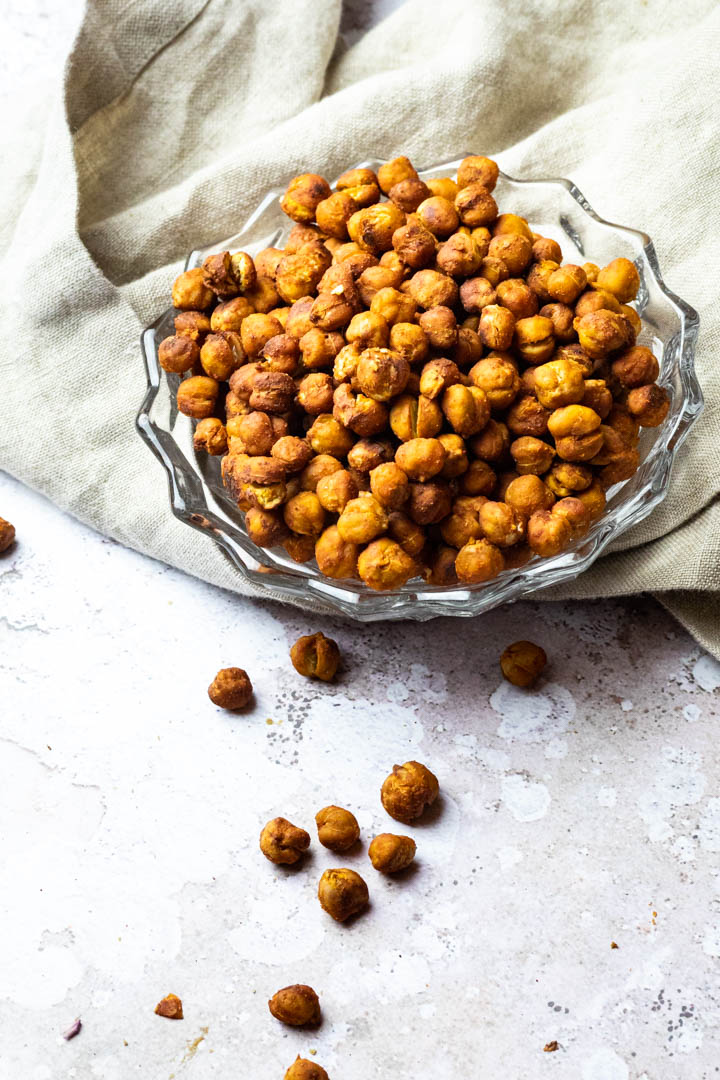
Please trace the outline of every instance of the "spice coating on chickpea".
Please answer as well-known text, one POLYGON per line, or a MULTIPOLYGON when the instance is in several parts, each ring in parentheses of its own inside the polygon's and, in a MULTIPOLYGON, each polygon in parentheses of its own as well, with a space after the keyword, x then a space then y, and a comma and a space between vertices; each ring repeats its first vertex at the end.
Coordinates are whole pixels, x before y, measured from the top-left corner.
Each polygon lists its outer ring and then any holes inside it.
POLYGON ((421 817, 427 808, 435 802, 439 793, 439 784, 436 776, 424 765, 416 761, 412 760, 402 765, 394 765, 391 773, 386 777, 381 789, 381 797, 382 805, 390 816, 403 823, 409 824, 421 817))
POLYGON ((330 1080, 326 1070, 316 1063, 298 1056, 296 1060, 289 1068, 285 1074, 284 1080, 330 1080))
POLYGON ((277 991, 268 1002, 268 1008, 273 1017, 286 1025, 295 1027, 306 1026, 315 1026, 321 1022, 321 1009, 317 993, 309 986, 302 984, 295 984, 277 991))
POLYGON ((343 922, 362 911, 369 904, 369 891, 363 878, 353 870, 347 868, 327 869, 321 877, 318 887, 318 898, 321 906, 335 921, 343 922))
POLYGON ((399 543, 387 537, 383 537, 368 544, 358 557, 357 568, 360 578, 371 588, 376 591, 385 591, 402 587, 417 571, 417 566, 412 558, 399 543))
POLYGON ((260 849, 268 860, 279 865, 292 865, 298 862, 310 845, 310 836, 308 832, 295 826, 286 819, 281 817, 276 817, 266 824, 260 835, 260 849))
POLYGON ((340 665, 341 655, 337 644, 333 639, 327 638, 321 631, 314 634, 300 637, 291 648, 290 655, 292 663, 298 673, 306 678, 315 678, 325 681, 331 681, 335 676, 340 665))
POLYGON ((15 540, 16 532, 15 527, 8 521, 0 516, 0 553, 8 550, 15 540))
POLYGON ((356 818, 350 811, 334 805, 330 805, 320 810, 315 817, 318 833, 319 842, 325 847, 337 853, 347 851, 356 843, 360 835, 360 828, 356 818))
POLYGON ((226 668, 219 671, 208 689, 208 694, 213 703, 220 707, 231 711, 243 709, 248 705, 252 697, 253 691, 252 684, 245 670, 238 668, 226 668))
POLYGON ((522 640, 509 645, 503 652, 500 659, 500 664, 503 676, 509 682, 516 686, 528 688, 536 683, 547 663, 547 657, 545 651, 539 646, 531 642, 522 640))
POLYGON ((416 843, 410 836, 382 833, 373 838, 368 849, 368 854, 374 869, 385 874, 394 874, 406 869, 413 862, 416 852, 416 843))

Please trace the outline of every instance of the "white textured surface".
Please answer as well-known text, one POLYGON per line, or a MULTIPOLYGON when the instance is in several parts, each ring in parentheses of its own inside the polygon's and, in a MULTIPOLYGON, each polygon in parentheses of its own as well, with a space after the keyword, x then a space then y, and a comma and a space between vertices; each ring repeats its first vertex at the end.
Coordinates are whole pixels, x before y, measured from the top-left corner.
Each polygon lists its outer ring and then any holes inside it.
MULTIPOLYGON (((79 525, 12 481, 0 475, 0 513, 17 524, 19 544, 0 559, 0 916, 0 1080, 279 1079, 296 1054, 314 1048, 333 1080, 495 1077, 570 1080, 713 1080, 720 1073, 720 775, 716 727, 720 706, 720 669, 651 601, 561 605, 523 604, 480 620, 366 627, 323 622, 342 647, 348 670, 336 686, 312 686, 295 675, 286 655, 295 636, 312 630, 300 613, 232 597, 120 548, 79 525), (265 819, 279 812, 310 828, 316 808, 335 800, 357 811, 366 844, 373 832, 395 828, 379 806, 379 785, 394 760, 423 759, 438 773, 444 797, 437 813, 417 828, 418 866, 398 881, 378 878, 362 852, 345 860, 368 878, 373 907, 350 927, 337 926, 321 912, 314 895, 320 871, 338 860, 317 846, 301 871, 278 871, 259 855, 256 836, 265 819), (505 643, 526 635, 545 645, 552 661, 546 682, 531 696, 500 682, 496 657, 505 643), (268 1014, 265 1002, 278 986, 309 981, 322 996, 326 1023, 310 1035, 282 1029, 268 1014), (245 665, 257 688, 257 707, 244 717, 224 714, 210 705, 204 690, 218 666, 245 665), (169 990, 183 997, 186 1020, 176 1024, 153 1016, 153 1005, 169 990), (80 1014, 82 1034, 66 1045, 59 1035, 80 1014), (555 1038, 561 1049, 548 1055, 541 1048, 555 1038)), ((45 68, 61 46, 73 12, 35 3, 35 18, 8 0, 0 6, 11 44, 45 68)), ((1 68, 18 89, 27 70, 12 47, 1 68)), ((149 456, 148 474, 162 482, 149 456)))

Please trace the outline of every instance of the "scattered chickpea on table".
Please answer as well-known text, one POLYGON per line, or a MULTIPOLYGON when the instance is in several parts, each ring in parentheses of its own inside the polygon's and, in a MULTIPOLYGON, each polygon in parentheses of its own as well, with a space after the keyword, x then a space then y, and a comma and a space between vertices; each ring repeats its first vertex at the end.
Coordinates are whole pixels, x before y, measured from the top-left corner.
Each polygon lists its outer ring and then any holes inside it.
POLYGON ((253 258, 245 252, 219 252, 179 276, 172 287, 176 332, 159 345, 159 363, 181 379, 177 392, 178 409, 196 421, 194 448, 219 457, 226 491, 244 513, 248 536, 261 547, 282 547, 298 563, 315 559, 320 572, 332 579, 361 579, 371 590, 394 590, 415 577, 437 586, 482 583, 533 558, 553 557, 584 536, 603 512, 608 488, 631 477, 639 466, 638 430, 662 424, 670 405, 668 391, 657 384, 659 365, 651 350, 635 343, 642 324, 632 304, 639 289, 639 272, 628 258, 614 258, 607 266, 563 264, 559 243, 535 232, 523 216, 499 210, 494 194, 499 166, 486 156, 470 155, 452 177, 422 180, 406 156, 397 157, 377 169, 350 169, 334 185, 312 172, 292 179, 280 204, 293 223, 283 248, 265 248, 253 258))

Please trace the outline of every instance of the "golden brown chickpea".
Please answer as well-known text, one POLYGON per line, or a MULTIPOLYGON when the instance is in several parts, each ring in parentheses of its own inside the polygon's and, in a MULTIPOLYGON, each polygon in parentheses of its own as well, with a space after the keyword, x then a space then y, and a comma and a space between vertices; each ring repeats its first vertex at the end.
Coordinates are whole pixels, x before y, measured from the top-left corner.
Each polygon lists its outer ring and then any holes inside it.
POLYGON ((283 327, 277 319, 267 314, 255 313, 244 318, 240 331, 242 346, 248 356, 256 356, 260 355, 265 345, 272 337, 283 333, 283 327))
POLYGON ((579 498, 571 496, 560 499, 552 506, 551 514, 558 516, 562 516, 570 527, 572 539, 582 538, 588 531, 590 526, 590 515, 588 510, 579 498))
POLYGON ((306 831, 291 824, 288 820, 281 817, 277 817, 266 824, 260 835, 260 849, 268 860, 279 865, 292 865, 298 862, 310 845, 310 836, 306 831))
POLYGON ((404 357, 410 366, 421 363, 427 356, 429 351, 429 344, 426 334, 419 325, 412 323, 394 323, 390 330, 389 343, 390 348, 404 357))
POLYGON ((163 340, 158 349, 158 359, 161 367, 165 370, 172 373, 181 374, 195 367, 200 357, 200 350, 197 343, 188 336, 178 334, 163 340))
POLYGON ((318 832, 318 839, 323 846, 337 853, 346 851, 356 843, 360 835, 360 828, 356 818, 350 811, 334 805, 330 805, 320 810, 315 816, 318 832))
POLYGON ((472 436, 484 428, 490 417, 490 406, 487 396, 483 390, 475 386, 468 387, 461 384, 455 384, 447 388, 443 394, 441 406, 444 414, 454 431, 465 438, 472 436))
POLYGON ((626 406, 615 403, 612 408, 606 419, 606 423, 617 430, 623 437, 628 445, 636 445, 638 440, 640 427, 637 421, 630 413, 626 406))
POLYGON ((416 843, 411 837, 386 833, 382 833, 372 839, 368 851, 368 855, 373 866, 377 871, 387 874, 394 874, 406 869, 412 862, 416 853, 416 843))
MULTIPOLYGON (((394 448, 389 439, 362 439, 358 440, 348 453, 348 464, 351 470, 360 474, 369 474, 374 468, 383 463, 394 460, 394 448)), ((358 482, 362 490, 369 491, 369 476, 365 476, 364 486, 358 482)))
POLYGON ((462 376, 460 370, 454 362, 445 358, 437 358, 426 364, 421 372, 420 381, 420 393, 429 399, 434 400, 441 396, 448 387, 462 381, 462 376))
MULTIPOLYGON (((639 452, 634 448, 628 447, 620 453, 614 456, 613 460, 599 470, 599 481, 604 490, 632 477, 639 467, 639 452)), ((594 464, 596 459, 592 459, 594 464)))
POLYGON ((408 381, 410 370, 407 361, 399 354, 389 349, 370 348, 363 351, 358 362, 356 376, 358 383, 364 394, 376 401, 388 401, 402 392, 408 381))
POLYGON ((593 360, 578 343, 564 344, 557 349, 553 356, 553 360, 566 359, 571 360, 580 366, 583 372, 584 377, 587 378, 591 376, 595 366, 593 360))
POLYGON ((533 242, 533 258, 534 262, 552 261, 558 264, 562 261, 562 251, 560 245, 555 241, 549 238, 540 237, 533 242))
POLYGON ((253 688, 250 680, 245 670, 238 668, 227 668, 219 671, 208 689, 208 695, 214 704, 224 709, 233 711, 245 708, 252 698, 253 688))
POLYGON ((310 321, 310 313, 314 301, 312 297, 308 296, 302 298, 294 303, 290 307, 284 330, 299 341, 301 341, 304 335, 315 329, 310 321))
POLYGON ((369 544, 359 555, 357 567, 360 578, 371 588, 377 591, 385 591, 401 587, 408 580, 417 574, 417 567, 414 561, 396 541, 384 537, 369 544))
POLYGON ((497 203, 486 187, 480 183, 471 183, 462 187, 455 199, 455 208, 463 224, 470 227, 486 226, 492 223, 497 217, 497 203))
POLYGON ((331 376, 323 372, 312 372, 301 379, 298 384, 296 398, 297 402, 308 415, 316 416, 331 412, 333 408, 333 382, 331 376))
POLYGON ((292 406, 296 389, 295 384, 290 376, 282 372, 260 371, 254 376, 249 401, 251 408, 278 415, 288 412, 292 406))
POLYGON ((538 314, 551 320, 553 324, 553 332, 556 340, 562 342, 572 342, 576 336, 573 323, 575 316, 573 309, 568 305, 561 303, 544 304, 538 314))
POLYGON ((530 239, 517 233, 504 233, 493 236, 489 244, 488 255, 493 258, 501 260, 507 268, 511 277, 516 277, 522 273, 531 261, 532 253, 532 243, 530 239))
POLYGON ((589 513, 591 522, 597 520, 603 513, 606 503, 605 493, 599 482, 595 480, 589 487, 584 490, 577 493, 577 497, 585 506, 589 513))
POLYGON ((365 492, 356 498, 349 501, 345 506, 337 522, 338 531, 342 539, 351 543, 360 544, 368 543, 386 531, 388 526, 388 519, 386 510, 374 496, 365 492))
POLYGON ((446 242, 440 246, 437 252, 436 261, 437 266, 440 271, 453 277, 471 278, 477 271, 483 257, 486 252, 475 240, 472 235, 456 232, 448 238, 446 242))
POLYGON ((313 244, 324 239, 324 235, 320 231, 314 223, 297 223, 292 227, 285 243, 284 254, 294 254, 309 244, 313 244))
POLYGON ((335 251, 333 255, 333 261, 336 263, 346 263, 350 268, 354 278, 357 279, 363 271, 369 267, 378 265, 378 260, 375 256, 363 251, 353 242, 349 242, 339 246, 335 251))
POLYGON ((346 470, 338 470, 322 478, 317 482, 316 495, 322 507, 330 513, 340 514, 350 500, 357 498, 358 494, 358 486, 352 474, 346 470))
POLYGON ((578 436, 585 435, 597 429, 601 423, 601 418, 591 409, 583 405, 575 404, 555 409, 548 421, 548 429, 555 439, 570 436, 578 436))
POLYGON ((193 440, 194 450, 203 451, 212 456, 218 456, 227 452, 227 433, 222 421, 217 418, 210 417, 200 421, 195 430, 193 440))
POLYGON ((318 898, 321 906, 335 921, 342 922, 362 911, 368 905, 369 895, 366 883, 355 871, 347 868, 325 870, 318 885, 318 898))
POLYGON ((597 279, 600 269, 599 265, 589 262, 587 262, 582 264, 582 265, 587 277, 588 283, 594 283, 597 279))
POLYGON ((395 250, 384 252, 380 259, 379 265, 388 269, 397 274, 398 278, 401 283, 411 274, 411 269, 404 261, 395 250))
POLYGON ((331 681, 335 676, 340 665, 341 655, 336 642, 332 639, 328 638, 320 631, 314 634, 300 637, 294 644, 290 651, 291 662, 298 673, 306 678, 315 678, 325 681, 331 681))
POLYGON ((336 457, 342 457, 347 455, 353 446, 353 437, 351 432, 335 419, 331 413, 319 414, 305 434, 315 454, 326 454, 336 457))
POLYGON ((609 353, 633 343, 634 333, 631 323, 623 316, 611 311, 600 309, 576 319, 575 326, 580 344, 591 357, 596 358, 603 357, 609 353))
POLYGON ((285 478, 285 468, 283 464, 272 457, 260 455, 252 457, 245 455, 235 454, 230 456, 231 464, 237 461, 234 471, 241 483, 249 484, 270 485, 283 482, 285 478))
POLYGON ((504 494, 504 500, 507 504, 527 518, 537 511, 550 508, 555 500, 554 495, 541 479, 533 474, 528 474, 517 477, 510 482, 504 494))
POLYGON ((325 523, 325 512, 317 494, 310 491, 301 491, 288 500, 284 508, 284 519, 286 524, 293 532, 314 537, 318 537, 323 530, 325 523))
POLYGON ((564 358, 550 361, 535 368, 534 386, 536 395, 541 404, 548 410, 582 402, 585 391, 582 368, 573 361, 564 358))
POLYGON ((602 448, 603 444, 603 434, 599 429, 582 435, 572 435, 555 437, 556 451, 559 457, 567 461, 576 462, 591 461, 602 448))
POLYGON ((500 665, 504 678, 513 685, 525 688, 531 687, 536 683, 547 663, 547 655, 541 647, 529 641, 518 641, 508 646, 503 652, 500 658, 500 665))
POLYGON ((459 292, 460 301, 465 311, 472 313, 480 313, 487 307, 495 304, 497 296, 494 286, 485 278, 481 276, 467 279, 461 286, 459 292))
MULTIPOLYGON (((236 279, 229 250, 206 257, 202 266, 204 283, 222 300, 231 298, 239 293, 239 284, 236 279)), ((255 269, 251 259, 248 255, 252 278, 249 282, 249 288, 254 284, 255 276, 255 269)))
POLYGON ((310 322, 325 332, 339 331, 349 323, 355 311, 353 305, 349 303, 345 296, 335 293, 319 293, 312 306, 310 313, 310 322))
POLYGON ((436 306, 422 313, 418 320, 419 325, 425 334, 431 347, 439 351, 446 352, 450 351, 456 346, 458 339, 458 330, 456 318, 450 308, 443 306, 436 306))
POLYGON ((327 370, 334 362, 336 357, 344 347, 342 335, 337 333, 327 333, 318 327, 314 327, 299 338, 299 347, 301 354, 302 367, 306 370, 310 371, 327 370))
POLYGON ((532 317, 538 312, 538 300, 536 295, 522 279, 516 278, 510 278, 499 283, 496 290, 497 302, 512 312, 516 320, 532 317))
POLYGON ((245 524, 248 535, 252 542, 261 547, 270 548, 284 542, 288 535, 285 525, 277 511, 264 510, 252 505, 245 513, 245 524))
POLYGON ((552 466, 544 481, 556 495, 561 498, 567 497, 588 488, 593 480, 593 474, 590 468, 582 464, 571 462, 560 462, 552 466))
POLYGON ((575 315, 579 318, 587 314, 600 310, 611 311, 621 315, 621 310, 620 305, 614 295, 601 289, 593 288, 583 293, 577 301, 575 305, 575 315))
POLYGON ((181 1000, 177 995, 170 993, 159 1002, 154 1010, 155 1014, 173 1020, 180 1020, 184 1019, 183 1009, 181 1000))
POLYGON ((453 203, 441 196, 430 196, 421 203, 417 209, 417 216, 426 228, 437 238, 445 239, 456 231, 460 223, 458 213, 453 203))
POLYGON ((470 155, 461 161, 457 175, 457 184, 460 189, 475 183, 482 184, 489 192, 495 188, 499 174, 499 167, 495 161, 480 155, 470 155))
POLYGON ((176 279, 172 288, 172 299, 174 307, 181 310, 203 311, 210 307, 215 299, 214 294, 204 281, 202 268, 197 267, 183 272, 176 279))
POLYGON ((372 494, 379 503, 388 510, 399 510, 408 499, 410 492, 410 488, 407 475, 399 465, 394 462, 388 462, 379 465, 370 472, 370 486, 372 494))
POLYGON ((430 525, 439 523, 450 513, 452 500, 450 492, 446 484, 436 481, 432 481, 424 483, 411 483, 410 497, 407 509, 410 517, 417 525, 430 525))
POLYGON ((378 186, 378 178, 374 171, 368 168, 354 168, 343 173, 337 181, 336 186, 337 190, 369 185, 374 185, 378 186))
POLYGON ((241 342, 241 335, 231 331, 208 335, 200 351, 200 362, 205 373, 212 378, 221 381, 227 381, 233 372, 241 366, 247 358, 241 342))
MULTIPOLYGON (((516 367, 512 361, 498 356, 488 356, 473 366, 469 373, 469 377, 472 381, 473 385, 483 390, 487 397, 491 410, 506 409, 511 405, 519 392, 520 382, 516 367)), ((491 308, 486 311, 500 310, 491 308)))
MULTIPOLYGON (((417 558, 421 553, 425 545, 425 534, 423 529, 405 513, 400 511, 393 511, 388 518, 388 531, 391 538, 413 559, 417 558)), ((448 509, 450 504, 448 499, 448 509)))
POLYGON ((395 459, 397 464, 410 480, 425 482, 441 472, 446 460, 446 453, 443 444, 437 439, 415 438, 401 444, 396 451, 395 459))
POLYGON ((289 334, 283 333, 270 338, 265 344, 261 353, 266 370, 279 371, 292 375, 297 371, 300 353, 300 347, 298 341, 289 334))
POLYGON ((408 214, 414 213, 422 203, 431 196, 430 188, 419 178, 407 178, 395 184, 389 193, 389 198, 403 211, 408 214))
POLYGON ((458 580, 455 568, 455 561, 458 553, 457 549, 444 544, 438 546, 431 555, 431 559, 424 576, 427 583, 436 586, 449 586, 456 585, 458 580))
POLYGON ((301 984, 296 984, 284 988, 276 992, 268 1002, 268 1008, 274 1018, 289 1026, 317 1026, 321 1020, 321 1011, 318 996, 314 990, 309 986, 301 984))
POLYGON ((547 290, 551 298, 564 304, 571 305, 576 301, 587 285, 587 277, 581 266, 570 264, 558 267, 549 277, 547 285, 547 290))
POLYGON ((300 479, 302 489, 316 491, 317 485, 321 478, 343 468, 341 462, 335 457, 331 455, 322 453, 312 458, 301 474, 300 479))
POLYGON ((639 274, 635 266, 630 260, 621 257, 613 260, 605 267, 599 271, 596 281, 598 287, 611 293, 622 303, 626 304, 636 297, 640 283, 639 274))
POLYGON ((436 178, 429 178, 426 182, 431 194, 441 196, 453 202, 459 190, 458 184, 449 177, 438 177, 436 178))
POLYGON ((356 211, 348 221, 347 226, 350 237, 361 249, 377 256, 391 249, 393 233, 405 224, 405 214, 393 202, 378 203, 356 211))
POLYGON ((446 275, 431 269, 423 269, 414 274, 403 286, 418 305, 426 310, 437 306, 454 307, 458 298, 458 288, 454 280, 446 275))
POLYGON ((274 281, 276 269, 279 262, 286 252, 282 249, 274 247, 269 247, 261 250, 254 258, 256 273, 259 276, 267 277, 274 281))
POLYGON ((541 438, 547 431, 550 412, 542 406, 533 394, 525 394, 517 399, 511 406, 506 416, 507 425, 511 433, 516 436, 527 435, 541 438))
POLYGON ((479 323, 478 332, 482 343, 492 349, 504 350, 509 349, 512 343, 515 324, 515 318, 510 310, 499 305, 491 305, 483 308, 479 323))
POLYGON ((495 472, 487 462, 478 459, 470 462, 468 469, 463 473, 460 479, 460 487, 463 493, 470 496, 480 496, 489 497, 493 492, 497 483, 497 477, 495 472))
POLYGON ((180 412, 196 419, 203 419, 212 416, 215 410, 219 391, 219 386, 216 380, 205 376, 193 376, 180 383, 177 392, 177 405, 180 412))
POLYGON ((662 424, 668 413, 670 405, 670 399, 668 391, 656 384, 638 386, 630 390, 627 399, 627 407, 632 417, 643 427, 656 427, 662 424))
POLYGON ((510 436, 509 429, 504 423, 491 419, 480 434, 474 436, 470 443, 471 452, 478 458, 490 462, 500 461, 508 452, 510 444, 510 436))
POLYGON ((303 1059, 298 1056, 296 1060, 289 1068, 285 1074, 284 1080, 329 1080, 326 1070, 316 1063, 312 1062, 307 1059, 303 1059))
POLYGON ((499 284, 510 277, 510 273, 508 268, 502 260, 488 255, 481 262, 479 270, 479 275, 486 278, 495 289, 499 284))
POLYGON ((613 401, 612 395, 604 380, 596 379, 591 380, 586 380, 584 386, 584 395, 582 399, 582 404, 592 409, 603 419, 607 417, 612 409, 613 401))
MULTIPOLYGON (((281 299, 291 305, 313 293, 331 263, 331 255, 322 243, 314 242, 304 246, 296 253, 286 254, 278 264, 276 270, 274 288, 281 299)), ((277 304, 270 304, 271 309, 277 304)))
POLYGON ((436 249, 436 241, 434 236, 424 225, 417 216, 413 214, 408 219, 407 223, 399 228, 393 233, 392 244, 395 252, 406 265, 415 270, 419 270, 429 265, 435 257, 436 249))
POLYGON ((389 328, 397 323, 412 323, 416 315, 417 305, 411 297, 391 287, 386 287, 379 290, 372 299, 370 306, 370 310, 373 314, 382 318, 389 328))
POLYGON ((458 510, 453 509, 453 512, 440 523, 440 533, 446 544, 457 550, 461 549, 464 545, 482 537, 483 532, 478 519, 477 514, 473 514, 463 508, 458 510))
POLYGON ((290 183, 281 200, 281 208, 291 219, 299 223, 309 223, 313 221, 318 204, 331 195, 331 188, 325 179, 317 174, 307 173, 296 176, 290 183))
POLYGON ((515 466, 518 474, 523 475, 532 473, 539 476, 545 473, 550 468, 556 452, 553 447, 544 441, 528 436, 523 436, 513 441, 510 448, 510 452, 515 462, 515 466))
POLYGON ((377 265, 368 268, 361 273, 357 280, 357 287, 363 304, 369 308, 375 295, 383 288, 394 288, 402 283, 401 275, 393 268, 381 265, 377 265))
POLYGON ((348 235, 347 228, 347 223, 357 208, 355 201, 345 192, 339 191, 331 194, 325 199, 318 203, 315 214, 317 223, 321 230, 330 237, 345 241, 348 235))
POLYGON ((487 540, 501 548, 509 547, 523 540, 525 535, 525 524, 523 516, 515 509, 503 502, 497 502, 488 500, 481 507, 478 515, 481 531, 487 540))
POLYGON ((571 539, 571 528, 565 517, 561 515, 555 515, 549 510, 536 510, 529 518, 527 526, 527 541, 534 553, 546 558, 557 555, 567 547, 571 539))
POLYGON ((620 304, 620 313, 627 319, 631 326, 635 338, 639 335, 642 329, 642 321, 639 315, 635 309, 629 305, 625 304, 620 304))
POLYGON ((417 171, 406 156, 400 156, 381 165, 377 174, 377 181, 382 192, 387 195, 396 184, 406 179, 418 179, 417 171))
POLYGON ((205 337, 211 331, 211 321, 205 313, 196 311, 182 311, 174 318, 174 327, 177 335, 188 338, 199 345, 201 345, 205 337))
POLYGON ((333 401, 333 416, 343 425, 363 437, 369 437, 378 434, 387 427, 388 419, 387 409, 379 402, 361 393, 355 394, 348 383, 342 383, 334 390, 333 401))
POLYGON ((611 366, 612 374, 626 387, 631 388, 643 386, 655 382, 659 375, 659 362, 650 349, 642 346, 633 346, 619 354, 612 362, 611 366))
POLYGON ((534 235, 531 230, 526 219, 513 213, 504 213, 499 215, 493 226, 492 230, 493 236, 510 235, 518 235, 532 243, 534 239, 534 235))
POLYGON ((529 288, 535 293, 542 304, 546 304, 552 300, 548 291, 548 283, 551 276, 558 268, 558 263, 552 260, 543 260, 533 264, 526 277, 526 282, 529 288))
POLYGON ((513 470, 506 469, 498 473, 497 478, 497 489, 496 496, 499 501, 507 501, 506 494, 510 485, 514 480, 519 479, 518 474, 513 470))
POLYGON ((482 357, 483 347, 477 332, 469 327, 463 326, 458 329, 458 342, 453 352, 453 359, 460 368, 464 370, 470 368, 482 357))
POLYGON ((384 317, 371 311, 364 311, 353 316, 344 335, 348 343, 357 343, 361 349, 387 347, 389 339, 389 327, 384 317))
POLYGON ((457 576, 460 582, 471 584, 480 583, 490 580, 498 575, 504 568, 504 560, 501 550, 485 538, 481 538, 465 545, 458 553, 455 564, 457 576))
POLYGON ((335 525, 326 529, 318 539, 315 546, 315 557, 321 573, 328 577, 335 579, 342 579, 357 577, 357 562, 359 549, 356 544, 343 540, 335 525))
POLYGON ((536 365, 550 359, 555 349, 554 328, 551 320, 539 315, 519 320, 515 325, 515 348, 526 363, 536 365))
POLYGON ((392 771, 382 784, 381 797, 382 804, 388 814, 396 820, 409 825, 422 816, 426 809, 436 801, 439 793, 438 779, 425 765, 413 760, 401 765, 394 765, 392 771))
POLYGON ((353 389, 358 389, 356 377, 357 364, 359 360, 362 350, 357 344, 353 343, 341 348, 334 360, 333 367, 333 377, 337 385, 345 381, 350 384, 353 389))

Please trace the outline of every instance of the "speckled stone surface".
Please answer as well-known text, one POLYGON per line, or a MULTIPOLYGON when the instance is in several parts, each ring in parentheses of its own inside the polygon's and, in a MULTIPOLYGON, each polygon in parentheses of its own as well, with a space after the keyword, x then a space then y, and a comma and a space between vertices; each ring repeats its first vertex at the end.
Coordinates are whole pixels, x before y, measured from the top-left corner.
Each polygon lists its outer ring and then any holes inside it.
MULTIPOLYGON (((302 613, 225 594, 106 541, 0 473, 0 514, 15 522, 19 541, 0 561, 0 1080, 238 1080, 280 1080, 298 1052, 324 1065, 332 1080, 499 1078, 510 1080, 714 1080, 720 1073, 720 767, 716 729, 720 706, 720 668, 650 599, 577 605, 525 603, 476 620, 372 626, 305 620, 302 613), (315 811, 333 801, 353 809, 362 825, 362 847, 348 856, 336 857, 316 844, 299 870, 277 869, 261 857, 256 841, 263 822, 279 813, 312 831, 315 811), (443 797, 418 827, 397 826, 382 810, 378 789, 394 761, 423 760, 438 774, 443 797), (323 868, 352 866, 368 880, 372 907, 349 926, 336 925, 320 910, 315 893, 323 868), (346 670, 335 685, 308 684, 289 666, 288 649, 298 635, 320 628, 338 639, 346 670), (540 642, 551 656, 547 676, 532 695, 503 683, 496 661, 503 645, 524 636, 540 642), (309 982, 321 996, 325 1023, 312 1033, 283 1028, 268 1013, 266 1001, 280 986, 309 982), (417 865, 394 880, 376 875, 366 856, 373 833, 396 829, 416 837, 417 865), (257 689, 254 707, 243 715, 225 714, 210 704, 205 690, 219 666, 246 666, 257 689), (153 1015, 154 1005, 170 991, 182 997, 186 1019, 175 1023, 153 1015), (71 1043, 60 1035, 79 1015, 84 1028, 71 1043)), ((69 16, 38 4, 59 43, 69 16)), ((15 57, 5 64, 22 81, 15 57)))

